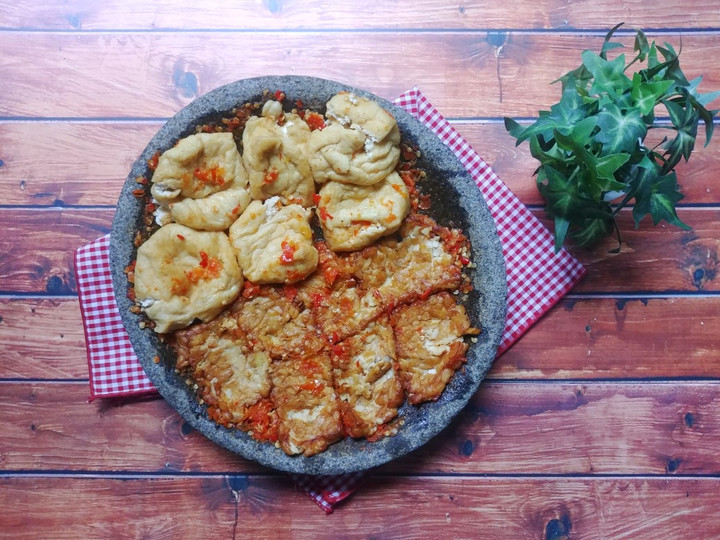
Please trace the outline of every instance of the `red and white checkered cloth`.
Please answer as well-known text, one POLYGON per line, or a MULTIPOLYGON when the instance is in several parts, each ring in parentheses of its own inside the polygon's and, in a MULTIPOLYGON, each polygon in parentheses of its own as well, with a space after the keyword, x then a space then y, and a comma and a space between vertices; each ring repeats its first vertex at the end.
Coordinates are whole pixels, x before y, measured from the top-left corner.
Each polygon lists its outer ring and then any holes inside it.
MULTIPOLYGON (((498 355, 506 350, 584 276, 585 268, 565 250, 555 253, 553 236, 507 187, 464 139, 432 105, 416 87, 396 98, 395 103, 423 122, 454 152, 470 173, 481 190, 496 223, 506 265, 508 290, 506 327, 499 347, 498 355)), ((111 283, 109 264, 109 235, 77 250, 75 259, 77 286, 86 334, 90 380, 91 400, 97 397, 131 396, 154 391, 152 383, 148 380, 135 355, 120 318, 111 283)), ((303 475, 294 475, 295 482, 327 513, 332 512, 333 506, 350 495, 363 477, 362 472, 344 475, 316 477, 303 475)))

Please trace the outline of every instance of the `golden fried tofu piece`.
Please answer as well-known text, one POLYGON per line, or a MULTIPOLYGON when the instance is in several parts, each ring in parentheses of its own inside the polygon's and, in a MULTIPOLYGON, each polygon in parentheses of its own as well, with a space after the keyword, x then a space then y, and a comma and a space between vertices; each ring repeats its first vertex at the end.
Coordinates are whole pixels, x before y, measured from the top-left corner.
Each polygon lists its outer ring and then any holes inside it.
POLYGON ((373 100, 357 96, 349 92, 339 92, 326 103, 326 116, 348 127, 356 126, 376 142, 384 140, 388 137, 392 136, 397 127, 396 119, 373 100))
POLYGON ((169 221, 179 223, 198 230, 217 231, 226 231, 242 213, 251 201, 248 189, 243 188, 229 188, 198 199, 188 198, 182 198, 168 204, 166 214, 169 221))
POLYGON ((379 428, 397 416, 399 406, 404 402, 404 392, 395 368, 396 360, 394 335, 386 317, 382 317, 361 332, 332 347, 333 370, 336 392, 340 401, 341 415, 347 434, 353 437, 372 437, 377 433, 379 428))
POLYGON ((370 186, 363 186, 331 182, 326 183, 319 191, 318 206, 316 212, 319 217, 325 240, 333 251, 354 251, 369 246, 377 239, 397 231, 410 210, 410 201, 407 187, 398 174, 393 172, 384 179, 370 186))
POLYGON ((446 292, 441 292, 423 300, 419 300, 409 305, 399 307, 392 313, 392 324, 394 329, 400 374, 409 402, 414 404, 437 399, 455 372, 465 361, 465 356, 468 346, 462 337, 466 335, 477 334, 478 330, 473 328, 462 305, 456 303, 452 295, 446 292))
POLYGON ((301 453, 306 456, 314 455, 326 449, 328 445, 342 438, 344 434, 337 397, 333 388, 331 362, 329 353, 324 352, 301 359, 291 358, 274 361, 271 367, 271 378, 273 386, 271 393, 271 398, 275 405, 279 421, 278 432, 278 441, 282 449, 288 454, 292 455, 301 453))
POLYGON ((136 299, 148 317, 155 322, 155 332, 163 333, 185 327, 197 319, 207 322, 212 319, 237 298, 243 283, 243 278, 234 252, 226 233, 198 231, 179 224, 169 224, 159 229, 145 242, 138 249, 134 275, 134 286, 136 299))
POLYGON ((232 186, 243 189, 247 184, 247 176, 243 167, 240 154, 231 133, 199 133, 180 139, 176 145, 159 156, 157 167, 152 176, 151 194, 155 200, 162 204, 168 203, 179 198, 202 198, 232 186))
POLYGON ((287 113, 273 116, 274 109, 269 106, 265 112, 266 116, 248 118, 242 138, 243 146, 242 160, 248 175, 252 199, 264 200, 274 196, 280 197, 285 204, 295 203, 307 207, 311 206, 315 188, 312 174, 307 158, 305 145, 310 134, 310 128, 297 114, 287 113))
POLYGON ((313 244, 312 231, 309 224, 310 211, 299 205, 282 206, 278 198, 274 197, 263 202, 254 200, 231 226, 229 233, 239 263, 246 278, 255 283, 293 283, 302 279, 315 270, 318 260, 318 254, 313 244))
POLYGON ((310 135, 307 146, 308 159, 316 182, 321 183, 332 181, 365 186, 374 184, 382 180, 392 173, 399 160, 400 133, 394 117, 373 101, 347 92, 341 92, 329 100, 326 106, 326 113, 329 123, 324 129, 313 131, 310 135))
POLYGON ((224 425, 235 424, 251 428, 249 416, 252 407, 270 395, 270 385, 269 370, 271 359, 267 352, 253 349, 249 340, 240 327, 236 318, 229 311, 225 311, 211 322, 196 324, 175 333, 173 345, 177 355, 177 368, 183 370, 189 369, 196 384, 200 395, 207 406, 210 417, 224 425))

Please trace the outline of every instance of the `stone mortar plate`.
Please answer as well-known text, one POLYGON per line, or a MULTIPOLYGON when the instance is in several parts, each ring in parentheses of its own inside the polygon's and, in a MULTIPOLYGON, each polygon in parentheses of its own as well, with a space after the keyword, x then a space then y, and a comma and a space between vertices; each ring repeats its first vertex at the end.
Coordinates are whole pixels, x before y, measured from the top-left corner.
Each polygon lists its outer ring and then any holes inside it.
POLYGON ((187 106, 165 124, 151 140, 132 168, 119 198, 111 232, 110 256, 113 285, 122 319, 140 363, 160 394, 190 425, 210 439, 229 450, 268 467, 288 472, 318 475, 336 474, 364 470, 386 463, 420 447, 443 430, 464 407, 475 392, 494 360, 504 327, 506 306, 506 274, 500 243, 494 222, 479 189, 457 158, 432 132, 408 113, 389 102, 362 90, 324 79, 296 76, 270 76, 240 80, 211 91, 187 106), (417 145, 422 155, 418 165, 427 172, 427 178, 418 183, 419 191, 431 197, 431 208, 427 213, 442 225, 461 228, 470 240, 472 247, 472 261, 477 267, 468 271, 474 288, 464 303, 473 325, 482 329, 477 342, 470 344, 466 366, 457 372, 439 399, 419 406, 404 405, 399 412, 405 421, 397 434, 374 443, 348 438, 332 445, 326 451, 311 457, 289 456, 271 444, 257 442, 241 430, 228 429, 212 421, 183 377, 175 372, 175 355, 152 330, 139 328, 140 317, 130 312, 131 303, 127 296, 129 285, 123 270, 135 258, 134 235, 141 226, 143 209, 141 202, 131 194, 138 186, 134 179, 142 175, 149 176, 147 161, 157 150, 164 151, 173 146, 178 139, 193 133, 196 125, 218 120, 232 109, 245 103, 259 101, 264 90, 279 90, 285 91, 290 104, 299 98, 308 109, 324 112, 324 104, 337 92, 345 90, 376 101, 396 118, 404 141, 417 145), (152 360, 159 355, 160 363, 152 360))

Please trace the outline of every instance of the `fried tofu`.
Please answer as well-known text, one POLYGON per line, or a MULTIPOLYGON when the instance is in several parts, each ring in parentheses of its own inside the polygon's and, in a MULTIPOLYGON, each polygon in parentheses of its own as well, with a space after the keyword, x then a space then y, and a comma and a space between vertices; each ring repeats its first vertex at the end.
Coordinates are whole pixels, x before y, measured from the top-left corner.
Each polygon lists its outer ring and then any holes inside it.
POLYGON ((318 254, 313 244, 312 232, 309 222, 310 211, 297 204, 286 206, 281 205, 277 197, 263 201, 253 201, 232 225, 229 232, 230 238, 245 277, 253 283, 293 283, 302 279, 315 270, 318 260, 318 254))
POLYGON ((247 176, 243 167, 240 154, 231 133, 199 133, 180 139, 176 145, 159 156, 158 163, 152 177, 151 193, 154 199, 161 203, 168 203, 181 198, 202 198, 230 187, 243 188, 247 186, 247 176))
POLYGON ((242 161, 247 171, 252 199, 264 200, 274 196, 280 197, 285 204, 295 203, 307 207, 312 206, 315 187, 305 148, 311 130, 301 117, 295 114, 287 113, 274 116, 272 107, 267 109, 266 116, 249 118, 242 136, 243 148, 242 161))
POLYGON ((346 92, 340 92, 328 101, 326 106, 329 125, 321 130, 313 131, 308 140, 307 147, 309 162, 316 182, 321 183, 331 181, 366 186, 380 182, 393 172, 399 160, 400 133, 394 118, 374 101, 346 92))
POLYGON ((404 402, 404 392, 396 370, 395 338, 386 316, 370 325, 364 330, 333 347, 332 351, 333 368, 335 387, 340 403, 342 420, 348 435, 356 438, 365 437, 372 438, 379 429, 397 416, 399 406, 404 402))
POLYGON ((290 455, 301 454, 309 456, 322 452, 330 444, 344 437, 344 431, 341 419, 339 403, 333 387, 331 361, 328 353, 325 352, 300 359, 292 358, 274 361, 271 368, 271 378, 273 386, 271 394, 279 420, 278 433, 278 441, 282 449, 290 455))
POLYGON ((186 327, 197 318, 207 322, 216 316, 238 296, 243 283, 243 278, 230 242, 225 233, 198 231, 179 224, 172 223, 159 229, 138 249, 134 275, 135 295, 144 312, 155 324, 154 330, 160 334, 186 327))
POLYGON ((330 248, 335 251, 355 251, 371 245, 374 241, 397 231, 410 210, 410 201, 408 188, 397 173, 393 172, 383 180, 370 186, 360 186, 328 181, 320 190, 317 212, 325 239, 330 248))
POLYGON ((476 334, 478 330, 473 328, 462 305, 456 303, 452 295, 445 291, 407 305, 398 307, 393 313, 391 318, 394 331, 401 379, 410 403, 414 404, 435 400, 440 396, 448 382, 465 361, 465 353, 468 347, 462 336, 476 334))

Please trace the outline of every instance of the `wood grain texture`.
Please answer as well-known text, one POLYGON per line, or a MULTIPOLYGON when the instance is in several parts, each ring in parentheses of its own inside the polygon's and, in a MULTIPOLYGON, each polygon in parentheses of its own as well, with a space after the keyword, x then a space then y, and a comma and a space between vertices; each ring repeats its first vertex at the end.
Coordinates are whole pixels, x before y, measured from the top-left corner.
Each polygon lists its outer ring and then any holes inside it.
POLYGON ((587 266, 588 274, 576 288, 574 292, 607 291, 623 292, 656 291, 670 291, 717 292, 720 288, 720 283, 717 279, 720 221, 720 210, 716 207, 701 208, 686 208, 679 211, 679 218, 693 229, 687 231, 663 222, 654 227, 648 215, 636 230, 630 209, 622 210, 618 217, 618 226, 622 232, 623 244, 620 254, 611 252, 619 246, 614 238, 609 237, 591 250, 575 249, 574 254, 587 266))
MULTIPOLYGON (((720 240, 720 209, 709 208, 685 208, 680 211, 680 218, 694 228, 690 232, 664 224, 654 227, 648 219, 635 231, 630 211, 621 213, 619 221, 625 243, 621 255, 610 253, 617 246, 612 237, 592 250, 574 249, 574 253, 588 267, 588 275, 574 290, 587 293, 616 292, 662 293, 667 292, 716 292, 720 290, 720 282, 717 278, 718 251, 720 240)), ((0 293, 12 292, 62 294, 75 291, 73 253, 79 247, 109 232, 115 209, 51 208, 41 210, 24 208, 8 208, 0 210, 0 229, 7 232, 0 239, 0 293)), ((543 212, 537 209, 536 214, 542 217, 543 212)))
POLYGON ((18 298, 0 298, 0 372, 0 379, 16 378, 43 379, 71 379, 82 378, 87 379, 88 375, 84 334, 78 300, 74 298, 52 298, 34 299, 18 298))
MULTIPOLYGON (((161 125, 163 121, 127 122, 87 122, 8 121, 0 123, 0 188, 4 196, 3 204, 43 206, 54 205, 114 205, 132 164, 161 125)), ((532 175, 539 163, 531 157, 527 144, 517 147, 500 122, 453 122, 456 128, 526 206, 543 204, 532 175)), ((715 159, 715 142, 710 148, 702 148, 705 138, 702 129, 691 162, 678 165, 677 172, 685 198, 680 205, 720 203, 720 189, 716 183, 715 159)))
POLYGON ((53 295, 68 294, 76 291, 74 272, 74 253, 76 249, 110 232, 114 210, 67 210, 60 208, 48 208, 43 210, 7 209, 0 210, 0 230, 5 231, 0 240, 0 292, 38 293, 43 292, 53 295))
MULTIPOLYGON (((622 379, 661 378, 720 378, 720 349, 717 345, 717 329, 720 322, 720 299, 713 297, 644 298, 592 298, 573 296, 562 301, 496 361, 488 375, 488 379, 569 379, 618 378, 622 379), (557 339, 558 335, 564 335, 562 342, 557 339)), ((1 351, 0 379, 87 379, 88 373, 84 339, 77 297, 59 298, 0 298, 0 347, 1 351)))
POLYGON ((7 509, 4 514, 5 531, 14 538, 68 538, 125 537, 169 539, 213 536, 220 538, 395 538, 444 537, 501 539, 598 537, 625 539, 657 538, 658 530, 667 538, 711 538, 720 534, 720 526, 714 511, 720 502, 717 479, 614 478, 592 479, 539 478, 417 477, 371 477, 353 498, 352 511, 342 509, 327 517, 320 510, 309 511, 309 500, 295 491, 286 477, 233 475, 171 478, 159 477, 51 477, 44 480, 42 489, 37 489, 37 479, 22 476, 0 479, 0 501, 7 509), (44 508, 35 520, 26 519, 36 508, 44 508), (398 515, 411 515, 412 519, 398 519, 398 515))
MULTIPOLYGON (((720 442, 720 384, 716 382, 632 383, 486 382, 447 429, 420 450, 380 468, 384 473, 431 474, 720 474, 720 459, 716 451, 720 442)), ((0 382, 0 431, 4 434, 0 450, 0 471, 103 471, 157 473, 195 472, 262 471, 262 467, 224 450, 193 430, 162 399, 100 400, 87 404, 88 389, 84 383, 34 383, 0 382)))
POLYGON ((663 27, 670 21, 683 28, 707 28, 720 26, 720 17, 713 0, 694 0, 692 11, 670 0, 656 0, 652 10, 634 1, 585 0, 568 2, 559 0, 515 1, 509 10, 507 4, 488 1, 466 1, 450 3, 439 0, 398 0, 391 2, 369 3, 356 0, 345 0, 332 3, 332 17, 328 17, 328 10, 325 4, 295 0, 265 0, 251 3, 226 0, 201 5, 189 0, 156 2, 151 5, 141 0, 122 2, 117 0, 99 3, 88 0, 73 0, 60 3, 44 1, 25 6, 8 1, 0 3, 0 28, 25 29, 63 29, 67 30, 132 29, 298 29, 312 28, 335 29, 475 28, 494 29, 516 28, 531 29, 605 28, 623 20, 628 26, 663 27))
MULTIPOLYGON (((582 49, 599 50, 603 38, 594 35, 554 33, 511 33, 501 42, 486 32, 447 32, 424 33, 412 32, 372 34, 371 44, 383 54, 371 55, 355 44, 367 40, 367 34, 292 32, 279 39, 272 33, 90 33, 0 32, 0 50, 5 51, 0 66, 0 80, 7 81, 0 97, 0 117, 168 117, 210 89, 236 80, 257 75, 290 74, 319 76, 358 86, 390 100, 416 84, 444 115, 466 117, 533 116, 559 99, 559 87, 549 83, 579 64, 582 49)), ((706 74, 703 90, 720 88, 720 71, 708 69, 707 59, 720 55, 720 34, 682 34, 682 67, 689 79, 706 74)), ((661 36, 679 48, 680 35, 661 36)), ((630 46, 632 39, 623 39, 630 46)))

